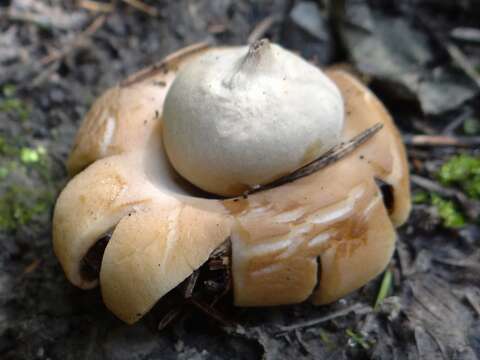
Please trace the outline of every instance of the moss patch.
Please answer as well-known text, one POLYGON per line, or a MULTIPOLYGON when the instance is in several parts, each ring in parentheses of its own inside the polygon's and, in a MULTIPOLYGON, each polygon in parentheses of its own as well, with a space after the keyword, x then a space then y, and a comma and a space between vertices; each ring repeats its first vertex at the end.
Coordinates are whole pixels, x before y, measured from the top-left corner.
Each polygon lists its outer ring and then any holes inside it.
POLYGON ((51 162, 49 157, 45 148, 41 146, 33 147, 21 146, 17 144, 13 140, 0 137, 0 178, 1 182, 0 187, 0 231, 13 231, 19 226, 26 225, 36 221, 46 214, 50 215, 50 210, 54 199, 55 187, 51 178, 51 162))
POLYGON ((452 228, 462 228, 465 224, 465 218, 461 212, 457 208, 453 201, 446 200, 435 194, 431 194, 431 201, 432 205, 437 209, 438 214, 442 220, 445 227, 452 228))
POLYGON ((454 202, 443 198, 439 195, 434 193, 429 193, 424 191, 414 192, 412 199, 414 204, 427 204, 432 206, 435 208, 438 215, 441 218, 443 226, 450 228, 460 228, 464 226, 466 222, 466 220, 462 212, 458 208, 454 202))
POLYGON ((466 119, 463 125, 463 130, 465 134, 470 135, 475 135, 480 133, 480 122, 479 120, 474 118, 466 119))
POLYGON ((37 191, 22 186, 12 185, 5 192, 2 196, 0 202, 0 230, 8 231, 16 229, 20 225, 26 225, 40 216, 48 213, 53 201, 53 193, 47 190, 37 191))
POLYGON ((464 154, 453 157, 441 167, 438 173, 439 180, 445 185, 452 185, 457 186, 466 192, 471 198, 480 199, 480 158, 464 154))
POLYGON ((30 107, 24 102, 16 96, 17 92, 15 86, 7 84, 3 86, 2 91, 3 99, 0 100, 0 112, 10 113, 18 116, 21 121, 25 121, 30 114, 30 107))
POLYGON ((426 203, 430 201, 430 195, 428 192, 422 191, 416 191, 418 192, 414 192, 412 196, 412 202, 415 204, 422 204, 426 203))

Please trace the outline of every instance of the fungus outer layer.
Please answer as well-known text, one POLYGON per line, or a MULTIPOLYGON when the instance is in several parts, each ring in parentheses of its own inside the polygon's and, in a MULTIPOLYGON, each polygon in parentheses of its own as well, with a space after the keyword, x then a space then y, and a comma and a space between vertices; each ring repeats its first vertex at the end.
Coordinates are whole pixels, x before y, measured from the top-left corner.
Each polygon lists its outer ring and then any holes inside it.
POLYGON ((172 55, 160 64, 137 73, 99 98, 87 115, 78 133, 68 164, 70 174, 75 174, 58 198, 53 218, 53 241, 55 252, 69 280, 80 288, 90 288, 99 283, 106 306, 123 321, 130 323, 137 321, 161 298, 206 261, 213 250, 230 237, 232 242, 232 270, 235 304, 245 306, 259 306, 294 303, 310 298, 314 303, 329 303, 360 287, 380 273, 388 262, 394 249, 395 235, 394 227, 402 224, 407 218, 410 208, 410 194, 405 150, 391 117, 381 103, 364 85, 343 70, 329 70, 325 73, 339 88, 345 103, 346 117, 341 139, 346 141, 379 121, 385 126, 379 133, 347 157, 311 175, 287 184, 242 198, 224 200, 204 198, 194 191, 171 169, 162 144, 162 109, 165 96, 178 70, 200 55, 216 50, 201 45, 185 49, 172 55), (101 264, 99 281, 82 275, 85 257, 98 240, 104 239, 106 234, 111 234, 101 264), (384 205, 378 179, 389 187, 392 194, 388 211, 384 205))

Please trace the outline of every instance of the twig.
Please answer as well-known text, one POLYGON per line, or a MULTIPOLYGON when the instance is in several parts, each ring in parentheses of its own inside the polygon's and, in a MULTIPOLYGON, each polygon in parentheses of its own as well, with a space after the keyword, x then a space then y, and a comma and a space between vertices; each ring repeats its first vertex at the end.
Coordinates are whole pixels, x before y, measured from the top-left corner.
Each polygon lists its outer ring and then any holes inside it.
POLYGON ((78 4, 78 6, 84 9, 94 12, 100 12, 109 13, 113 11, 114 7, 112 3, 103 3, 95 1, 89 0, 80 0, 78 4))
POLYGON ((276 22, 280 20, 280 17, 277 15, 270 15, 265 18, 258 23, 253 29, 250 34, 248 38, 248 43, 251 44, 263 38, 268 31, 276 22))
POLYGON ((19 21, 29 23, 36 25, 40 27, 54 27, 47 19, 40 14, 33 13, 29 12, 19 12, 11 9, 7 16, 10 20, 17 21, 19 21))
POLYGON ((45 66, 53 62, 58 61, 63 58, 67 55, 74 49, 83 43, 85 39, 93 35, 104 23, 106 19, 106 15, 100 15, 83 31, 70 43, 59 51, 50 54, 46 56, 40 60, 40 65, 45 66))
POLYGON ((128 77, 127 79, 120 83, 120 86, 127 87, 142 81, 146 79, 155 75, 160 72, 168 72, 169 70, 168 66, 170 62, 178 62, 183 58, 196 52, 202 51, 210 46, 210 41, 205 41, 201 42, 187 46, 180 50, 175 52, 169 56, 162 60, 128 77))
POLYGON ((193 291, 197 282, 200 272, 201 271, 197 270, 193 272, 188 279, 187 285, 184 292, 184 298, 187 299, 192 297, 193 291))
POLYGON ((55 28, 63 30, 70 30, 80 25, 83 21, 83 16, 65 11, 61 6, 50 4, 53 2, 28 0, 21 1, 15 1, 7 8, 0 7, 0 9, 5 9, 3 12, 0 10, 0 17, 4 16, 6 18, 15 21, 20 21, 25 22, 49 29, 55 28))
MULTIPOLYGON (((37 75, 33 78, 29 84, 26 84, 26 87, 31 88, 35 88, 43 83, 55 73, 58 69, 60 65, 58 62, 54 62, 43 68, 43 70, 37 75)), ((63 164, 63 159, 62 162, 63 164)))
POLYGON ((163 330, 167 326, 181 314, 183 310, 182 306, 179 306, 172 309, 166 314, 163 317, 160 321, 157 328, 159 331, 163 330))
POLYGON ((280 330, 277 334, 277 336, 283 333, 291 331, 302 328, 314 326, 337 318, 345 316, 352 312, 368 313, 372 311, 371 307, 358 303, 338 311, 332 313, 323 317, 315 319, 286 326, 279 326, 280 330))
POLYGON ((437 130, 427 122, 425 122, 419 119, 412 119, 411 123, 414 129, 419 131, 420 133, 428 135, 433 135, 437 133, 437 130))
POLYGON ((440 351, 442 355, 443 359, 447 360, 451 358, 447 355, 447 354, 443 344, 437 337, 429 328, 425 328, 425 332, 433 339, 440 351))
POLYGON ((223 284, 224 285, 222 291, 211 301, 210 306, 212 307, 221 299, 229 293, 232 288, 232 278, 230 262, 231 252, 231 239, 229 238, 223 244, 214 251, 210 257, 210 261, 208 262, 208 266, 211 271, 219 270, 223 270, 224 273, 223 284), (214 262, 212 265, 212 261, 214 262))
POLYGON ((450 43, 446 43, 445 47, 450 56, 454 61, 467 75, 469 77, 474 81, 480 89, 480 76, 468 59, 463 53, 457 45, 450 43))
POLYGON ((307 354, 312 355, 313 355, 309 348, 308 344, 303 340, 302 335, 300 331, 300 329, 296 329, 295 332, 295 336, 298 342, 307 354))
POLYGON ((246 197, 250 194, 270 189, 296 180, 309 175, 322 169, 333 163, 338 161, 351 153, 364 143, 370 139, 379 131, 383 128, 383 124, 378 123, 367 129, 358 135, 348 141, 335 146, 315 160, 290 174, 280 178, 268 184, 259 186, 245 192, 242 196, 246 197))
POLYGON ((480 264, 478 264, 478 259, 470 259, 460 260, 444 258, 436 257, 432 260, 436 262, 454 267, 465 268, 472 269, 470 270, 477 273, 480 272, 480 264))
POLYGON ((478 296, 475 296, 473 292, 469 290, 467 290, 465 294, 465 296, 468 301, 472 307, 476 312, 480 317, 480 302, 478 296))
POLYGON ((368 350, 370 349, 370 345, 368 343, 363 337, 361 334, 359 334, 351 329, 349 327, 346 331, 346 335, 357 344, 361 346, 363 349, 368 350))
POLYGON ((433 258, 434 261, 451 266, 465 268, 469 268, 473 271, 480 271, 480 249, 472 254, 466 257, 460 259, 456 258, 447 258, 439 256, 433 258))
POLYGON ((455 40, 467 42, 476 44, 480 44, 480 30, 478 29, 466 27, 460 27, 453 29, 450 33, 450 37, 454 39, 455 40))
POLYGON ((467 147, 480 146, 480 136, 460 136, 436 135, 415 135, 407 134, 403 136, 403 138, 406 145, 415 146, 444 146, 467 147))
POLYGON ((227 25, 220 23, 216 24, 213 24, 208 26, 207 31, 212 34, 219 34, 223 33, 228 29, 227 25))
POLYGON ((450 188, 447 188, 432 180, 416 175, 411 174, 411 179, 412 183, 429 191, 438 193, 443 196, 449 198, 453 198, 457 200, 462 206, 465 210, 467 214, 470 218, 475 219, 480 215, 480 203, 476 201, 470 199, 462 192, 458 190, 450 188))
POLYGON ((224 326, 230 326, 234 325, 233 322, 226 319, 222 316, 222 314, 213 308, 194 298, 190 298, 190 303, 197 307, 199 309, 207 315, 209 316, 220 323, 224 326))
POLYGON ((460 126, 471 116, 472 116, 473 112, 471 108, 467 108, 463 113, 454 120, 447 125, 442 132, 443 134, 448 135, 452 135, 456 129, 460 126))
POLYGON ((28 274, 36 270, 41 263, 41 260, 37 259, 34 259, 25 269, 24 267, 23 275, 28 274))
POLYGON ((146 4, 139 0, 122 0, 122 1, 138 10, 143 12, 153 17, 155 17, 159 16, 159 14, 158 10, 154 7, 146 4))
POLYGON ((454 29, 450 32, 450 36, 455 40, 472 43, 476 44, 480 44, 480 30, 475 28, 463 27, 459 27, 454 29))
POLYGON ((405 242, 399 239, 397 242, 396 251, 398 256, 401 273, 402 273, 403 277, 409 277, 409 276, 414 274, 414 269, 412 266, 412 260, 405 242))
POLYGON ((419 21, 426 26, 432 36, 437 42, 440 46, 444 47, 446 51, 454 62, 463 70, 466 75, 474 81, 480 89, 480 75, 476 71, 472 64, 460 49, 460 48, 448 40, 447 36, 441 35, 432 25, 432 21, 424 17, 420 17, 417 15, 419 21))
POLYGON ((451 198, 455 198, 459 196, 464 194, 457 190, 445 187, 434 181, 417 175, 411 174, 411 181, 416 185, 430 191, 439 193, 440 195, 451 198))

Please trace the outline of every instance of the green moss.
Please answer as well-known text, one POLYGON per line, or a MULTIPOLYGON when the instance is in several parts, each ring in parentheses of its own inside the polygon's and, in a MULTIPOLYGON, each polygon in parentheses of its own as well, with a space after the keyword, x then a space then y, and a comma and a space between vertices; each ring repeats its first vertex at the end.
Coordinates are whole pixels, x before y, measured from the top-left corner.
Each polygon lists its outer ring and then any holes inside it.
POLYGON ((3 86, 2 92, 5 97, 9 98, 14 96, 16 92, 16 86, 12 84, 7 84, 3 86))
POLYGON ((475 135, 479 133, 480 133, 480 122, 479 120, 474 118, 471 118, 464 121, 463 128, 464 133, 468 135, 475 135))
POLYGON ((53 196, 51 192, 47 190, 39 191, 35 191, 25 187, 13 185, 6 190, 0 199, 0 230, 7 231, 16 229, 20 225, 25 225, 33 221, 35 221, 38 216, 48 213, 53 201, 53 196))
POLYGON ((461 212, 457 209, 455 205, 452 201, 446 200, 435 194, 431 194, 431 199, 432 205, 436 207, 438 214, 442 220, 445 227, 452 228, 462 228, 465 224, 465 219, 461 212))
POLYGON ((17 152, 18 154, 18 149, 5 139, 6 138, 0 137, 0 156, 7 156, 5 157, 12 156, 16 156, 17 152))
POLYGON ((0 231, 10 231, 14 230, 19 226, 26 225, 39 220, 41 215, 48 213, 53 201, 53 192, 54 186, 51 176, 51 162, 45 148, 41 146, 37 147, 22 147, 14 142, 12 139, 0 137, 0 227, 0 231), (34 188, 30 185, 34 183, 34 188))
POLYGON ((319 328, 319 333, 321 341, 330 349, 334 348, 335 347, 335 343, 332 341, 328 332, 321 328, 319 328))
POLYGON ((457 182, 461 182, 469 179, 472 175, 476 175, 480 174, 480 158, 476 158, 465 154, 460 154, 462 155, 455 156, 448 161, 440 168, 439 175, 441 181, 445 184, 449 184, 457 182))
POLYGON ((46 154, 46 150, 44 147, 40 146, 36 148, 35 149, 26 147, 20 149, 20 158, 23 164, 34 164, 39 163, 42 161, 46 154))
POLYGON ((418 191, 414 193, 412 197, 412 202, 415 204, 423 204, 429 202, 430 198, 430 194, 424 191, 418 191))
POLYGON ((443 164, 438 173, 438 176, 441 182, 445 185, 456 185, 463 189, 470 197, 478 199, 480 198, 480 158, 464 154, 462 154, 452 158, 444 164, 443 164))
POLYGON ((464 189, 471 198, 479 199, 480 197, 480 176, 478 175, 471 179, 467 180, 463 185, 464 189))
MULTIPOLYGON (((443 226, 450 228, 459 228, 465 225, 466 220, 462 212, 458 209, 453 201, 443 199, 443 198, 436 194, 423 191, 418 191, 413 194, 412 198, 412 202, 416 204, 429 204, 435 207, 437 211, 438 215, 442 220, 443 226)), ((476 190, 480 191, 480 189, 476 189, 476 190)))
POLYGON ((360 346, 366 350, 370 349, 370 345, 368 341, 366 340, 362 334, 356 332, 349 328, 346 331, 347 336, 353 341, 353 343, 360 345, 360 346))
POLYGON ((13 113, 17 115, 20 119, 22 121, 26 120, 30 114, 29 106, 20 99, 16 97, 15 98, 16 90, 15 86, 8 84, 2 87, 2 92, 4 99, 0 100, 0 112, 13 113))
POLYGON ((49 182, 50 180, 51 164, 51 160, 48 155, 46 148, 42 146, 32 147, 22 147, 0 136, 0 160, 3 160, 0 164, 0 174, 0 179, 5 178, 9 173, 20 170, 27 171, 33 171, 39 174, 44 181, 49 182))
POLYGON ((10 172, 7 166, 0 166, 0 180, 4 180, 9 174, 10 172))

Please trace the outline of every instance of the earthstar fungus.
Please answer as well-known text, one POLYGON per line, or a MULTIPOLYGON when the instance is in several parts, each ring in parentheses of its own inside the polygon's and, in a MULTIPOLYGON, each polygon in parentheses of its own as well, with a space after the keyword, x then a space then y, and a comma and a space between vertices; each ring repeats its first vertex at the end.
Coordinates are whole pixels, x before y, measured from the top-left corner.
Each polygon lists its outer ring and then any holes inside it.
POLYGON ((109 90, 98 99, 83 121, 67 164, 72 178, 57 200, 53 222, 54 250, 69 280, 75 285, 85 289, 100 285, 105 304, 118 317, 129 324, 137 321, 163 296, 177 286, 203 264, 214 250, 230 238, 234 299, 237 306, 260 306, 297 303, 309 299, 317 304, 329 303, 362 286, 385 268, 393 252, 396 234, 394 228, 406 221, 410 208, 410 194, 405 150, 391 117, 377 98, 353 76, 341 70, 329 69, 324 73, 279 46, 263 41, 248 47, 211 48, 205 45, 191 46, 171 55, 159 64, 141 71, 109 90), (339 142, 348 140, 377 123, 383 124, 383 129, 351 154, 321 170, 292 182, 244 197, 212 198, 186 182, 178 173, 204 190, 221 195, 238 195, 250 187, 267 183, 293 171, 317 157, 339 142), (109 239, 104 252, 98 280, 82 271, 86 256, 108 234, 109 239), (226 122, 208 123, 216 113, 226 122), (261 126, 274 118, 277 125, 261 126), (225 103, 210 105, 219 99, 225 103), (266 52, 266 60, 258 53, 266 52), (257 90, 251 98, 252 86, 257 90), (186 90, 190 98, 182 98, 186 90), (279 155, 286 163, 276 160, 279 155))
POLYGON ((250 188, 270 182, 297 169, 313 160, 339 142, 343 125, 344 112, 341 94, 333 82, 316 67, 290 52, 264 39, 247 49, 243 47, 213 49, 185 66, 178 74, 165 99, 163 137, 166 152, 176 170, 190 182, 211 193, 227 196, 235 196, 250 188))

